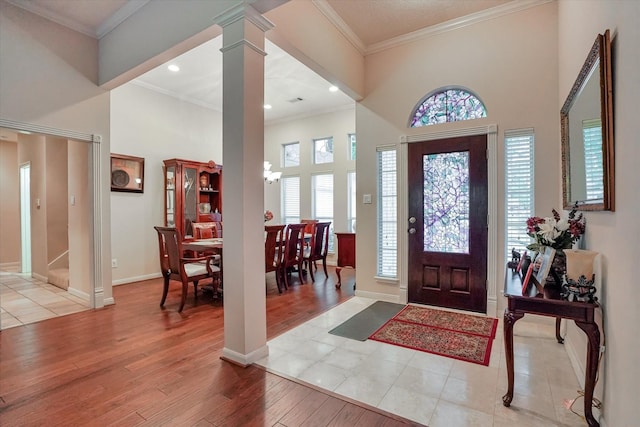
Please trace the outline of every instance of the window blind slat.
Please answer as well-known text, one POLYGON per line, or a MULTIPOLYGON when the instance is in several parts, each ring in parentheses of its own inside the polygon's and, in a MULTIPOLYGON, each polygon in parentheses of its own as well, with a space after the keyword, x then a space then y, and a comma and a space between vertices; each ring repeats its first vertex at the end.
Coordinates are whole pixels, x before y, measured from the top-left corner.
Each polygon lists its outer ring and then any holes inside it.
POLYGON ((506 255, 509 260, 511 256, 511 249, 515 248, 522 252, 530 242, 526 227, 526 220, 534 214, 534 202, 533 151, 534 137, 533 128, 509 131, 505 131, 505 173, 506 245, 506 255))

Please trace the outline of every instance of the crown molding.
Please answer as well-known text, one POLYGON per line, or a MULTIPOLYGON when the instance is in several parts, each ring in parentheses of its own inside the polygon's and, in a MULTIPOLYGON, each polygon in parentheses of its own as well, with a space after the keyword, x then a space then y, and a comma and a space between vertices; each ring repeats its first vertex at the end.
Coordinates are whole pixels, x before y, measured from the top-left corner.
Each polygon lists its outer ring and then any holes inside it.
POLYGON ((365 55, 373 54, 408 43, 428 37, 469 26, 474 24, 531 8, 555 1, 556 0, 522 0, 518 1, 514 1, 495 7, 431 26, 377 43, 367 46, 365 51, 365 55))
POLYGON ((222 112, 221 108, 218 108, 213 105, 194 98, 182 96, 174 92, 151 84, 141 81, 137 79, 133 79, 130 83, 143 88, 174 98, 180 101, 186 102, 221 113, 222 112))
POLYGON ((78 23, 78 22, 51 11, 39 5, 26 0, 5 0, 10 4, 17 7, 35 14, 50 21, 54 22, 63 26, 96 39, 95 31, 91 27, 78 23))
POLYGON ((213 23, 223 27, 227 26, 242 19, 246 19, 252 23, 261 30, 265 32, 273 28, 274 24, 262 15, 253 7, 245 3, 241 3, 228 9, 213 18, 213 23))
POLYGON ((125 20, 147 4, 151 0, 128 0, 126 4, 119 9, 112 15, 102 22, 96 29, 94 37, 100 39, 110 32, 125 20))
POLYGON ((324 15, 353 46, 358 50, 360 54, 365 55, 367 50, 366 47, 362 41, 328 3, 326 0, 312 0, 312 4, 324 15))

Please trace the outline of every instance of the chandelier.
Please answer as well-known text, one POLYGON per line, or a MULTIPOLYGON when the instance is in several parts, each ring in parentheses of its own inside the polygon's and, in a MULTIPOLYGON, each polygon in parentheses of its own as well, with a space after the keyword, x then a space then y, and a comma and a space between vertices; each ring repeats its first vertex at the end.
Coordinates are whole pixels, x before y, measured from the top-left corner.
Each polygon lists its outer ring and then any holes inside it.
POLYGON ((272 166, 270 162, 266 161, 264 161, 264 170, 263 174, 265 182, 269 183, 270 184, 274 182, 278 182, 282 174, 282 172, 274 172, 270 170, 272 166))

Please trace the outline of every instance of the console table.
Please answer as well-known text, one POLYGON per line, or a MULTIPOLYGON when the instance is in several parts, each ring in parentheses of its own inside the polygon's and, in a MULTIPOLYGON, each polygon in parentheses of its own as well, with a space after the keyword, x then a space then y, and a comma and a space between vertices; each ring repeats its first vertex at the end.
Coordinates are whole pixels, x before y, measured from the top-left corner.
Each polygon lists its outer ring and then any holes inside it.
POLYGON ((588 339, 584 397, 584 412, 587 423, 590 427, 599 427, 599 423, 595 419, 592 412, 592 401, 598 366, 598 359, 600 348, 600 332, 594 318, 594 312, 599 305, 595 303, 568 301, 561 298, 560 289, 557 285, 549 285, 543 286, 532 277, 532 282, 523 293, 522 283, 519 275, 507 268, 505 279, 504 295, 508 300, 508 305, 504 314, 504 341, 508 380, 508 391, 503 397, 503 405, 509 407, 513 399, 514 385, 514 374, 513 329, 515 322, 528 313, 556 317, 556 338, 561 345, 564 341, 560 336, 560 322, 562 318, 572 320, 586 335, 588 339))
POLYGON ((338 283, 334 286, 337 288, 341 288, 341 276, 340 274, 342 267, 351 267, 355 269, 356 265, 355 233, 335 233, 338 245, 338 252, 336 272, 338 279, 338 283))

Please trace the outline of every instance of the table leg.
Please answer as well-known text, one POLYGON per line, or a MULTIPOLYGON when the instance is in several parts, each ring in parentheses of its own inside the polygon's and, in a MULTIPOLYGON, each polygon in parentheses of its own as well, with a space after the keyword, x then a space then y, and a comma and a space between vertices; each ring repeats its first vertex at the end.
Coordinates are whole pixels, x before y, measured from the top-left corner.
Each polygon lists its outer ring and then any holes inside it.
POLYGON ((600 334, 598 326, 594 323, 587 323, 575 321, 577 326, 584 331, 588 338, 587 361, 585 376, 584 405, 584 410, 585 418, 589 427, 599 427, 600 425, 595 419, 592 412, 592 403, 598 367, 598 359, 600 347, 600 334))
POLYGON ((335 286, 336 288, 340 288, 341 286, 341 277, 340 273, 342 268, 340 267, 336 267, 336 273, 338 278, 338 282, 337 283, 335 286))
POLYGON ((504 337, 505 355, 507 367, 508 383, 508 388, 507 392, 503 397, 503 405, 509 407, 513 398, 514 386, 514 363, 513 340, 513 328, 516 321, 523 317, 523 313, 510 312, 507 308, 504 314, 504 323, 503 327, 504 337))
POLYGON ((556 334, 556 338, 558 343, 562 344, 564 343, 564 339, 561 337, 560 333, 561 319, 560 317, 556 317, 556 329, 555 327, 556 334))

